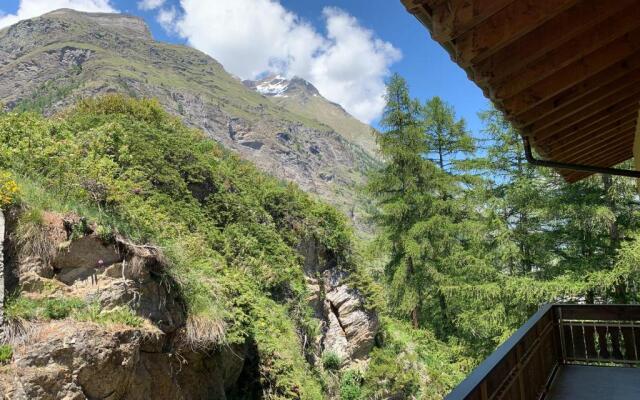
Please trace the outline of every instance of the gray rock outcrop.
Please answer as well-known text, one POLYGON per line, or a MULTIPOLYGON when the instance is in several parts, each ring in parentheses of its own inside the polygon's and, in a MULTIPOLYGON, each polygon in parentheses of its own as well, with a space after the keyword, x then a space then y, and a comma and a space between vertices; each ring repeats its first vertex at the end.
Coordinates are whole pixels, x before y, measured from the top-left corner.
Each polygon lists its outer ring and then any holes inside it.
POLYGON ((167 352, 164 348, 171 347, 166 336, 149 334, 137 329, 124 328, 109 329, 96 325, 65 321, 48 323, 39 327, 37 336, 27 338, 25 344, 16 348, 13 367, 9 375, 0 375, 0 391, 3 399, 22 400, 94 399, 165 400, 211 399, 226 399, 225 392, 236 383, 243 366, 245 349, 241 347, 226 348, 211 354, 191 352, 187 349, 173 348, 174 352, 167 352))
POLYGON ((349 274, 345 271, 340 270, 329 258, 325 250, 316 240, 309 238, 299 245, 298 250, 304 260, 304 267, 309 295, 308 303, 314 311, 315 316, 321 320, 323 327, 321 337, 317 340, 320 351, 336 353, 346 363, 363 360, 367 358, 375 343, 375 339, 380 326, 377 312, 367 308, 364 299, 357 289, 350 286, 348 282, 349 274))
POLYGON ((13 347, 13 362, 0 371, 0 398, 13 400, 156 399, 160 400, 225 399, 225 393, 237 383, 244 366, 248 345, 219 346, 210 343, 208 348, 194 349, 185 337, 186 310, 177 290, 165 273, 166 261, 160 250, 152 246, 137 245, 121 237, 105 240, 98 236, 91 225, 76 216, 44 212, 37 230, 28 232, 32 238, 49 247, 36 250, 10 231, 11 267, 23 296, 27 298, 83 298, 90 304, 97 303, 104 313, 127 306, 146 321, 139 327, 78 321, 73 319, 24 321, 14 320, 0 330, 7 333, 4 338, 13 347))

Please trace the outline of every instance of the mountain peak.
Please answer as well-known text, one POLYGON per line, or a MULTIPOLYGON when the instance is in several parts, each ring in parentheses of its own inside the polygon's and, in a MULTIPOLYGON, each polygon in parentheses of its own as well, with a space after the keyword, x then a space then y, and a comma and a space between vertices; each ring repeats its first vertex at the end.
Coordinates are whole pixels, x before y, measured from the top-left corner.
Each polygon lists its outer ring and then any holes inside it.
POLYGON ((147 40, 152 40, 152 34, 147 24, 142 18, 128 14, 110 13, 100 13, 84 12, 66 8, 61 8, 42 15, 41 18, 64 19, 70 19, 74 21, 82 21, 87 22, 92 25, 97 29, 108 29, 113 31, 117 31, 121 34, 147 40))
POLYGON ((304 95, 312 97, 320 96, 319 90, 309 82, 299 77, 295 76, 290 79, 278 74, 274 74, 260 80, 253 81, 249 80, 244 81, 244 84, 248 87, 267 97, 290 97, 298 95, 304 95))

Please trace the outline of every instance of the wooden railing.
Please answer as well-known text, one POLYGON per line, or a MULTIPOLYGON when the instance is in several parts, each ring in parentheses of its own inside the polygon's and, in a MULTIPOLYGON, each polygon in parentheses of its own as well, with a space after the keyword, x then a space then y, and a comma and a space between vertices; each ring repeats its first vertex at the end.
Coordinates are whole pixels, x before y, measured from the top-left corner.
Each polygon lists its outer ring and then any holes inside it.
POLYGON ((445 400, 483 400, 504 399, 533 400, 544 399, 560 365, 567 364, 632 366, 640 366, 640 306, 630 305, 564 305, 558 304, 544 306, 488 358, 472 372, 470 376, 447 396, 445 400))
POLYGON ((562 355, 562 362, 568 364, 617 365, 640 366, 640 306, 630 305, 606 305, 599 306, 577 305, 565 305, 557 308, 557 315, 560 332, 562 355))

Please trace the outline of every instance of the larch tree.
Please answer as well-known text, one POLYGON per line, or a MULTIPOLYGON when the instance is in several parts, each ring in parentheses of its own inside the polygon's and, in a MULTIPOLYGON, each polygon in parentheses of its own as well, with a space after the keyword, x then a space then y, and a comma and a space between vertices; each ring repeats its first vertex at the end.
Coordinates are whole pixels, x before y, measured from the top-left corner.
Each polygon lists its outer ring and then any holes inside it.
POLYGON ((428 149, 427 155, 428 159, 434 162, 444 171, 450 173, 454 173, 459 168, 465 157, 474 152, 475 148, 474 140, 467 130, 465 119, 457 119, 453 107, 445 102, 439 97, 436 96, 425 102, 420 109, 421 118, 423 122, 423 127, 428 149))
MULTIPOLYGON (((459 201, 462 188, 454 177, 426 158, 430 150, 425 130, 426 123, 419 103, 411 98, 405 81, 396 74, 387 85, 386 105, 381 123, 383 131, 379 139, 380 151, 385 161, 384 165, 370 176, 368 190, 377 203, 377 212, 374 216, 382 230, 382 238, 390 246, 390 260, 385 269, 391 306, 397 314, 408 317, 415 328, 429 325, 442 337, 452 334, 453 318, 447 306, 446 288, 454 284, 449 275, 459 275, 468 244, 475 241, 477 237, 475 230, 468 227, 468 212, 474 212, 459 201)), ((443 138, 448 132, 443 130, 443 138)))

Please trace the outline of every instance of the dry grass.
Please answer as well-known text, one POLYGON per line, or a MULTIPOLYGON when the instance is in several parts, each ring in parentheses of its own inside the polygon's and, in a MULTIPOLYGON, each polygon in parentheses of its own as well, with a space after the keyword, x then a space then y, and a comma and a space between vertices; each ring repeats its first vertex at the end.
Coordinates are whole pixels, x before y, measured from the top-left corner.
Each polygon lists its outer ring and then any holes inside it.
POLYGON ((214 346, 222 344, 225 340, 226 324, 224 320, 215 320, 203 317, 195 316, 188 316, 184 337, 184 345, 194 351, 204 351, 209 350, 214 346))
POLYGON ((20 215, 17 226, 14 233, 17 246, 20 252, 21 257, 25 259, 32 258, 37 259, 46 264, 50 263, 55 253, 55 245, 51 239, 44 221, 42 211, 37 209, 30 209, 20 215))
POLYGON ((33 338, 37 338, 40 334, 41 329, 40 324, 22 319, 9 319, 5 321, 4 330, 4 343, 9 345, 14 348, 27 345, 33 342, 33 338))

